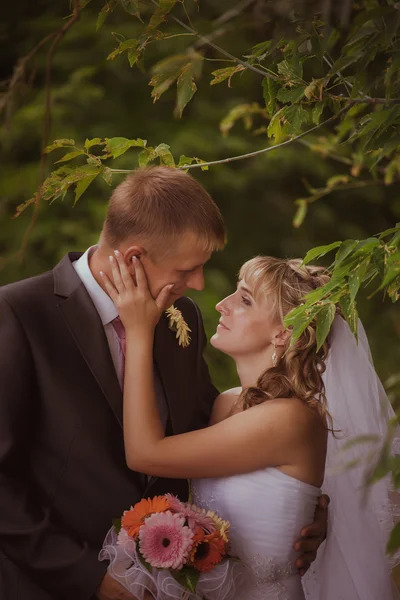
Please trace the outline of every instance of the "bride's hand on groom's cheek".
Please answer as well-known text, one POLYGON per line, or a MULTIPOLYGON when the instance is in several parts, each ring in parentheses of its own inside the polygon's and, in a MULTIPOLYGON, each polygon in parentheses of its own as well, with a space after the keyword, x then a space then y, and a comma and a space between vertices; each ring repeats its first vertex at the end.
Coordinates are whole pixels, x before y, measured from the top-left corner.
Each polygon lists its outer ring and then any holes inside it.
POLYGON ((296 565, 299 570, 299 574, 303 576, 317 556, 318 549, 327 536, 328 508, 330 498, 326 495, 322 495, 318 500, 318 504, 315 511, 314 522, 310 525, 303 528, 300 533, 300 538, 294 543, 294 550, 301 553, 296 561, 296 565))

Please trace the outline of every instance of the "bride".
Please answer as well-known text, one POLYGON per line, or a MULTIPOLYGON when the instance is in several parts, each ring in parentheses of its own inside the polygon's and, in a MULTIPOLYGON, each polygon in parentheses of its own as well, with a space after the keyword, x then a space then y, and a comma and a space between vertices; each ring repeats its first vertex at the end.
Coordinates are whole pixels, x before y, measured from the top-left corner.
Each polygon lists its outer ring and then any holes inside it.
MULTIPOLYGON (((126 331, 126 351, 124 401, 124 434, 127 465, 134 470, 157 476, 192 479, 194 503, 217 512, 231 523, 231 553, 239 557, 246 568, 246 576, 239 581, 232 597, 236 600, 301 600, 305 598, 300 576, 295 565, 297 555, 292 546, 300 528, 312 520, 324 477, 328 438, 335 427, 328 409, 322 376, 329 350, 327 341, 317 352, 315 323, 311 323, 294 343, 290 343, 291 332, 283 326, 283 317, 301 303, 305 295, 329 280, 321 267, 301 266, 301 260, 285 260, 268 257, 256 257, 242 266, 236 291, 217 305, 221 318, 211 344, 235 360, 242 387, 223 392, 215 401, 209 428, 166 438, 158 413, 153 384, 153 343, 154 329, 162 311, 168 304, 170 286, 166 286, 155 301, 150 295, 145 274, 139 259, 134 258, 135 282, 121 257, 117 252, 112 264, 113 283, 103 274, 105 287, 116 305, 126 331)), ((389 599, 382 586, 390 587, 390 570, 377 572, 382 598, 389 599)), ((362 600, 356 593, 340 595, 340 583, 337 579, 335 600, 362 600)), ((314 591, 309 598, 329 598, 314 591)))

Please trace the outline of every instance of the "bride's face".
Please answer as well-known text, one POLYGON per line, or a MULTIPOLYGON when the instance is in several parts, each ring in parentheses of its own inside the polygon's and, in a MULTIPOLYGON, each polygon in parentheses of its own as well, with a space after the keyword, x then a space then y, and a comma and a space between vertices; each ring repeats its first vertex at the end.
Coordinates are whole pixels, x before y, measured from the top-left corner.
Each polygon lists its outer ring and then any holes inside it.
POLYGON ((216 305, 216 309, 220 312, 221 316, 216 332, 212 337, 210 341, 214 347, 235 358, 242 356, 253 356, 269 351, 274 336, 282 328, 274 322, 267 302, 262 305, 255 300, 251 290, 242 279, 238 284, 236 291, 216 305))

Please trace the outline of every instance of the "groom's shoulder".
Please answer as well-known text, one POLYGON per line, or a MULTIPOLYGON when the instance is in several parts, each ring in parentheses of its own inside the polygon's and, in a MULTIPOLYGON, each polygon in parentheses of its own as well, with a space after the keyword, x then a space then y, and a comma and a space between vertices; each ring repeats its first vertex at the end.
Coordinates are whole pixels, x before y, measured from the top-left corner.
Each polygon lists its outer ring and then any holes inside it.
POLYGON ((188 297, 183 296, 174 302, 175 307, 179 309, 187 322, 188 322, 189 326, 197 327, 202 326, 202 318, 199 306, 197 305, 195 301, 188 297))
POLYGON ((30 304, 36 300, 43 299, 44 296, 53 294, 54 286, 54 282, 53 271, 51 270, 44 273, 1 286, 0 289, 0 298, 12 305, 19 304, 30 304))

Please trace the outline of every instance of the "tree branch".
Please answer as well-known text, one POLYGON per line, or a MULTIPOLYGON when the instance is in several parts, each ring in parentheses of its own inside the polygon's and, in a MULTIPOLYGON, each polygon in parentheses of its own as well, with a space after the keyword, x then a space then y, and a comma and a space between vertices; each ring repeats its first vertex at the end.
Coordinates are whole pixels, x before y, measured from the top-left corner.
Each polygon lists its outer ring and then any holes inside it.
MULTIPOLYGON (((80 9, 79 0, 74 0, 74 9, 71 17, 58 31, 51 34, 54 39, 47 54, 46 60, 45 77, 45 111, 43 127, 43 136, 42 151, 40 165, 40 185, 44 180, 46 160, 46 155, 44 151, 49 142, 50 131, 51 127, 51 76, 54 54, 61 41, 69 29, 73 26, 80 16, 80 9)), ((33 213, 29 224, 25 232, 20 250, 18 252, 20 262, 22 262, 27 245, 38 216, 40 205, 41 196, 38 194, 34 204, 33 213)))
MULTIPOLYGON (((248 69, 261 75, 269 78, 275 80, 276 78, 269 73, 261 70, 247 62, 240 59, 234 56, 213 42, 208 38, 197 32, 191 27, 172 14, 170 14, 169 17, 178 24, 189 32, 195 36, 203 43, 210 46, 220 53, 236 63, 241 65, 248 69)), ((154 5, 159 6, 156 0, 151 0, 154 5)))
MULTIPOLYGON (((232 162, 252 157, 272 151, 293 143, 297 141, 322 127, 334 121, 351 108, 352 104, 351 102, 350 104, 340 110, 340 111, 323 122, 300 134, 281 143, 242 155, 235 156, 219 160, 188 165, 177 167, 179 169, 188 169, 199 168, 232 162)), ((133 170, 115 169, 109 169, 114 173, 131 173, 133 170)))

